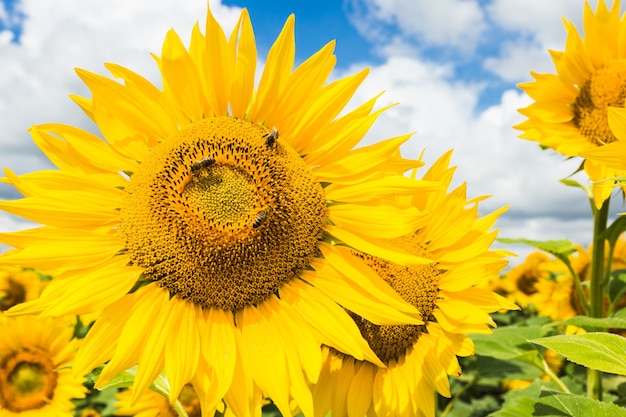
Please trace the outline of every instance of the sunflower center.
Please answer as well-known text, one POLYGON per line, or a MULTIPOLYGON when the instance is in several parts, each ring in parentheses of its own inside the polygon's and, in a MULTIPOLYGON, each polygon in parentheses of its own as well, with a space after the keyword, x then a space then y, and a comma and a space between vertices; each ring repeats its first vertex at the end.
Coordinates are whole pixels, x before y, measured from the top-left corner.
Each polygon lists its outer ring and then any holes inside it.
POLYGON ((24 350, 4 358, 0 364, 0 408, 4 408, 17 413, 39 409, 50 403, 54 395, 54 390, 57 384, 57 375, 50 357, 44 352, 24 350))
MULTIPOLYGON (((424 265, 404 266, 393 263, 386 260, 367 255, 358 255, 375 271, 407 302, 417 308, 425 322, 435 320, 432 316, 438 297, 438 288, 441 272, 436 263, 424 265)), ((387 364, 392 360, 398 361, 416 343, 420 336, 426 329, 426 325, 376 325, 353 313, 350 313, 364 338, 382 362, 387 364)), ((428 256, 427 250, 416 242, 416 235, 411 235, 396 240, 401 246, 420 256, 428 256)))
POLYGON ((597 145, 607 144, 616 140, 608 125, 608 106, 624 107, 626 96, 626 72, 623 63, 618 62, 607 67, 595 71, 589 80, 580 86, 580 91, 573 106, 574 116, 573 122, 580 132, 591 142, 597 145))
POLYGON ((133 263, 143 268, 145 277, 154 281, 172 294, 202 307, 234 311, 262 303, 309 264, 317 249, 326 222, 326 203, 324 191, 296 151, 278 138, 278 132, 250 122, 230 117, 217 117, 199 121, 178 132, 157 146, 131 177, 121 208, 120 232, 126 243, 126 250, 133 263))
POLYGON ((14 306, 25 301, 26 299, 26 291, 24 286, 12 279, 7 279, 4 283, 4 287, 0 289, 0 311, 5 311, 14 306))
POLYGON ((248 221, 249 214, 255 210, 255 191, 247 174, 235 167, 224 165, 214 165, 197 173, 185 187, 182 193, 189 203, 197 212, 201 213, 206 217, 210 217, 223 228, 229 227, 229 225, 242 226, 248 221))
POLYGON ((535 285, 539 280, 541 276, 541 271, 527 271, 521 276, 520 276, 516 283, 517 289, 521 292, 526 295, 532 295, 538 291, 535 285))

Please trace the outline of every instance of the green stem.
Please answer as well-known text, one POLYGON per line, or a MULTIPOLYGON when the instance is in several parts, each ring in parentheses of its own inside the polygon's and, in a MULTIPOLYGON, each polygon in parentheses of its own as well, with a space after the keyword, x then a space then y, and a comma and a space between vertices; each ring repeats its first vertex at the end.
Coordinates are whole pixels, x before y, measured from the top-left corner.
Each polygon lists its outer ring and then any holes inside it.
MULTIPOLYGON (((591 263, 590 288, 590 316, 596 318, 602 318, 604 315, 604 291, 605 269, 605 242, 602 235, 607 226, 609 207, 609 200, 607 199, 599 210, 594 210, 594 230, 592 246, 591 263)), ((602 400, 602 376, 600 371, 588 369, 587 388, 587 393, 590 398, 598 400, 602 400)))
POLYGON ((590 305, 584 292, 581 281, 580 277, 576 271, 572 267, 570 262, 564 262, 574 280, 575 285, 580 303, 586 315, 590 315, 590 305))
POLYGON ((562 381, 550 368, 545 359, 542 359, 543 365, 543 372, 551 378, 553 382, 557 385, 562 392, 567 393, 571 393, 569 389, 562 381))

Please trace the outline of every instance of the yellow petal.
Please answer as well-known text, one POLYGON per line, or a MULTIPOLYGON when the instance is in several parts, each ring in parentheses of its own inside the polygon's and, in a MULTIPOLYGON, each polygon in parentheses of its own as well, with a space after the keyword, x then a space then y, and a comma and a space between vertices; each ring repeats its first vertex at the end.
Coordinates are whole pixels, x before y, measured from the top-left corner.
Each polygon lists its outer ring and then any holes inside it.
POLYGON ((391 246, 387 241, 364 237, 359 234, 350 232, 338 227, 330 225, 326 227, 327 232, 340 241, 358 251, 382 258, 403 265, 414 265, 427 264, 434 261, 421 257, 400 251, 397 247, 391 246))
POLYGON ((185 384, 191 380, 197 369, 200 356, 200 338, 198 326, 198 321, 202 319, 200 307, 190 304, 175 297, 169 300, 170 308, 168 323, 163 326, 163 332, 168 335, 164 343, 164 367, 170 383, 170 404, 176 400, 185 384))
POLYGON ((247 307, 237 313, 237 325, 241 328, 242 340, 242 353, 248 356, 254 380, 261 390, 271 397, 283 415, 290 415, 289 398, 289 378, 287 369, 285 353, 280 343, 280 336, 271 318, 263 314, 254 307, 247 307))
POLYGON ((228 52, 226 37, 223 30, 212 14, 209 7, 207 14, 205 35, 206 39, 206 52, 204 56, 207 61, 203 69, 202 79, 206 82, 207 91, 206 97, 212 110, 212 114, 207 114, 206 116, 212 115, 223 116, 228 114, 228 99, 230 94, 232 66, 235 64, 231 60, 232 56, 228 52))
POLYGON ((163 44, 161 60, 161 70, 168 89, 171 90, 173 96, 179 106, 190 120, 199 120, 203 117, 204 103, 204 97, 202 85, 198 71, 194 63, 179 37, 172 29, 167 34, 163 44))
POLYGON ((296 309, 319 335, 321 341, 325 344, 360 360, 367 360, 380 366, 384 366, 376 356, 361 335, 356 325, 343 309, 316 289, 303 283, 294 282, 285 284, 281 287, 280 296, 295 307, 296 309))
POLYGON ((274 108, 277 100, 280 96, 293 67, 295 52, 295 48, 294 25, 295 19, 294 15, 290 15, 282 29, 276 41, 270 49, 261 78, 256 96, 253 101, 250 109, 249 116, 250 120, 254 120, 260 122, 266 120, 271 117, 274 108))
POLYGON ((356 372, 349 388, 346 400, 347 406, 347 413, 348 417, 361 417, 366 415, 372 403, 372 395, 374 379, 377 368, 367 363, 362 363, 356 372))
POLYGON ((215 374, 211 391, 212 397, 210 401, 211 406, 215 406, 225 394, 229 388, 235 372, 237 356, 237 349, 236 338, 232 314, 219 309, 209 309, 205 320, 206 324, 205 332, 200 335, 202 344, 202 353, 209 367, 213 369, 215 374))
POLYGON ((238 23, 232 33, 229 43, 229 47, 234 58, 234 73, 230 93, 230 103, 232 115, 235 117, 244 118, 253 95, 257 55, 256 45, 253 31, 247 10, 244 7, 238 23))
MULTIPOLYGON (((347 254, 345 249, 339 248, 334 245, 323 243, 318 246, 330 266, 346 280, 350 281, 356 286, 361 288, 373 297, 379 299, 381 303, 384 303, 418 320, 415 324, 421 324, 420 314, 414 307, 405 301, 377 274, 359 258, 347 254)), ((318 275, 318 283, 328 279, 327 276, 332 276, 329 271, 327 275, 327 266, 318 261, 311 264, 315 268, 318 275)))
MULTIPOLYGON (((82 269, 104 264, 115 256, 121 250, 121 241, 114 236, 105 236, 82 232, 83 240, 55 241, 31 245, 19 250, 8 253, 3 256, 3 263, 24 267, 30 267, 45 271, 61 271, 69 269, 82 269)), ((77 232, 74 237, 82 234, 77 232)))
POLYGON ((398 207, 394 205, 381 203, 377 205, 339 204, 328 206, 328 216, 332 223, 339 228, 344 228, 347 230, 354 231, 358 230, 363 235, 381 239, 392 239, 413 233, 424 223, 427 213, 421 212, 414 207, 398 207))

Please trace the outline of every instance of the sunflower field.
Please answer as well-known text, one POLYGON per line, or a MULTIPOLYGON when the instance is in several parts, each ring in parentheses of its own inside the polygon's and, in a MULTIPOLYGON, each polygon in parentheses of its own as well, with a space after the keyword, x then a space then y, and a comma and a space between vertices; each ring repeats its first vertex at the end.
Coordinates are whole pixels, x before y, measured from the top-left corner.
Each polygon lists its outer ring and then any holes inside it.
POLYGON ((23 197, 0 201, 0 210, 39 224, 35 228, 0 233, 0 243, 11 248, 0 254, 0 417, 218 416, 411 417, 626 416, 626 217, 608 213, 626 186, 626 22, 617 0, 610 6, 599 0, 596 9, 585 3, 582 29, 565 20, 567 40, 563 50, 551 50, 554 73, 531 73, 533 80, 519 85, 533 102, 519 111, 526 119, 515 126, 522 138, 577 161, 588 182, 561 180, 589 202, 593 242, 587 246, 565 240, 498 239, 497 223, 507 207, 484 212, 484 195, 468 195, 466 183, 456 184, 451 151, 436 156, 434 164, 399 150, 413 134, 381 138, 365 146, 361 141, 387 107, 377 106, 377 96, 356 105, 351 101, 368 74, 367 68, 340 79, 332 75, 337 61, 333 40, 298 65, 294 65, 296 16, 289 17, 260 65, 253 27, 247 9, 243 9, 232 32, 226 33, 211 11, 182 37, 172 29, 166 33, 160 53, 154 55, 162 87, 124 66, 107 62, 105 75, 81 69, 75 71, 91 95, 70 97, 100 134, 66 124, 48 123, 30 127, 33 142, 55 167, 18 175, 7 168, 1 181, 12 186, 23 197), (534 250, 511 266, 507 244, 526 244, 534 250))

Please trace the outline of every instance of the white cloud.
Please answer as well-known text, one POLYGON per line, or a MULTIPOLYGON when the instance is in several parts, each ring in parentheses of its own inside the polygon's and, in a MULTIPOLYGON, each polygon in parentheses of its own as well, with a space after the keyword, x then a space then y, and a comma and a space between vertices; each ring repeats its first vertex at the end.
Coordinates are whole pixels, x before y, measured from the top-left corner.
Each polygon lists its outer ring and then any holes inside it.
POLYGON ((484 60, 483 67, 503 80, 512 83, 531 80, 530 70, 541 73, 545 73, 554 72, 554 66, 547 50, 545 47, 517 41, 519 42, 507 42, 501 46, 501 55, 497 57, 489 57, 484 60))
POLYGON ((584 0, 552 0, 548 1, 538 0, 495 0, 485 8, 492 23, 511 32, 515 31, 523 35, 529 36, 544 46, 551 48, 560 48, 564 45, 565 31, 562 21, 562 17, 566 17, 580 27, 582 19, 584 0))
MULTIPOLYGON (((175 0, 153 2, 146 0, 129 2, 124 0, 91 1, 73 0, 21 0, 21 11, 26 15, 19 44, 6 41, 0 42, 0 54, 2 61, 0 68, 0 114, 2 118, 2 130, 0 134, 0 167, 8 167, 20 173, 48 164, 41 155, 35 166, 24 163, 24 158, 15 158, 16 154, 39 155, 26 131, 33 124, 52 122, 72 124, 91 129, 92 124, 66 95, 71 94, 90 95, 74 71, 75 66, 100 73, 106 73, 102 63, 113 62, 124 65, 142 74, 154 82, 159 83, 157 67, 149 53, 160 54, 162 41, 167 30, 173 27, 186 43, 189 38, 191 28, 197 20, 203 21, 206 11, 206 0, 186 1, 184 8, 175 0)), ((240 11, 212 1, 212 11, 228 30, 233 27, 240 11)))
POLYGON ((478 3, 472 0, 441 0, 434 2, 407 0, 353 0, 349 3, 353 12, 351 19, 361 34, 366 38, 378 43, 386 43, 386 26, 393 27, 406 37, 418 40, 427 44, 460 47, 466 50, 473 48, 486 28, 483 12, 478 3))

